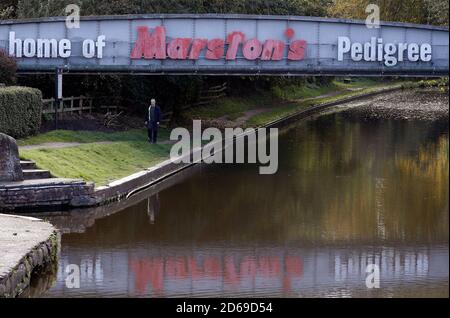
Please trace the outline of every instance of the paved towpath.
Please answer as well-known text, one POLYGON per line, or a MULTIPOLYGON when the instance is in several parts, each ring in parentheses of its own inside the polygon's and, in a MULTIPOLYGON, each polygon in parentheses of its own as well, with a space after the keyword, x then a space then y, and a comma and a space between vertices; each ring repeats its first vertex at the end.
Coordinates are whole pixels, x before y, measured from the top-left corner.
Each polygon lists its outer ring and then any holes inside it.
POLYGON ((55 229, 51 224, 35 218, 25 217, 10 215, 0 214, 0 280, 9 274, 33 248, 48 240, 50 236, 54 233, 55 229))

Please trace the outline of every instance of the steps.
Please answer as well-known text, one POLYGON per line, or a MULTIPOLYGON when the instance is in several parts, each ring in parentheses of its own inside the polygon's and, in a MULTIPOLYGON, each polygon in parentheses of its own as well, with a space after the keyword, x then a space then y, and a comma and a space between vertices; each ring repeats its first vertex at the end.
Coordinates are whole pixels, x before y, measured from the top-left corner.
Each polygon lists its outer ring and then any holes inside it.
POLYGON ((37 168, 36 164, 32 161, 20 161, 21 166, 23 170, 32 169, 37 169, 37 168))
POLYGON ((54 177, 48 170, 39 169, 35 163, 31 161, 20 161, 24 177, 24 181, 0 182, 0 212, 30 211, 36 211, 40 209, 71 207, 84 207, 93 206, 101 202, 95 195, 95 185, 82 180, 61 178, 54 177))
POLYGON ((52 177, 49 171, 48 170, 34 169, 24 169, 23 171, 23 175, 25 180, 45 179, 48 179, 52 177))
POLYGON ((43 170, 38 168, 36 164, 32 161, 20 161, 21 166, 23 171, 24 180, 30 180, 47 179, 52 178, 52 177, 51 173, 47 170, 43 170))

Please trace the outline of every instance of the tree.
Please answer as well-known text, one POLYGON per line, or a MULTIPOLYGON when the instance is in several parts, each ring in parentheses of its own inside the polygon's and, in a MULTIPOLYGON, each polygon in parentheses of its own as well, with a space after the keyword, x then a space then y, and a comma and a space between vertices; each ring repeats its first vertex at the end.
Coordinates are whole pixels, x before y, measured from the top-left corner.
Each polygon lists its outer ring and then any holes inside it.
POLYGON ((16 12, 18 0, 3 0, 0 4, 0 20, 7 19, 12 19, 16 17, 16 12))
POLYGON ((6 84, 7 85, 11 85, 15 83, 16 78, 16 74, 17 68, 16 61, 12 58, 4 51, 0 49, 0 83, 6 84))
POLYGON ((364 19, 368 16, 365 10, 368 4, 375 4, 379 5, 380 9, 381 20, 388 21, 393 21, 426 24, 448 25, 448 0, 335 0, 328 10, 328 14, 335 17, 358 19, 364 19))
POLYGON ((424 1, 426 2, 428 10, 428 24, 443 25, 448 26, 449 24, 449 4, 448 0, 428 0, 424 1))

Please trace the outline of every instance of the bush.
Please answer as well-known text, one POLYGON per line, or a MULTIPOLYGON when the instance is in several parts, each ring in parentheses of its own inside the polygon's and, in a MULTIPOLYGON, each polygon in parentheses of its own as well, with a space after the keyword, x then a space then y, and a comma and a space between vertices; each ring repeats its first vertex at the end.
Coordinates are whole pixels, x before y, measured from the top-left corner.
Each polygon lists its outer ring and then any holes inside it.
POLYGON ((10 85, 15 83, 15 79, 17 67, 16 61, 12 58, 4 51, 0 48, 0 84, 3 83, 7 85, 10 85))
POLYGON ((24 87, 5 87, 0 89, 0 131, 15 138, 19 138, 29 136, 38 133, 41 125, 42 101, 42 92, 36 89, 24 87))

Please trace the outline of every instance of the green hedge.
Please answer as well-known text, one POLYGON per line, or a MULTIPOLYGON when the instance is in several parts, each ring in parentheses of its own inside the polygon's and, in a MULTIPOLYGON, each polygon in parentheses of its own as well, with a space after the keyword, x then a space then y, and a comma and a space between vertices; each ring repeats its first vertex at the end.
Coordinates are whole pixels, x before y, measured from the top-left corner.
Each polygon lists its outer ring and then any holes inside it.
POLYGON ((42 94, 40 90, 26 87, 0 87, 0 131, 15 138, 20 138, 32 135, 38 133, 41 125, 42 101, 42 94))

